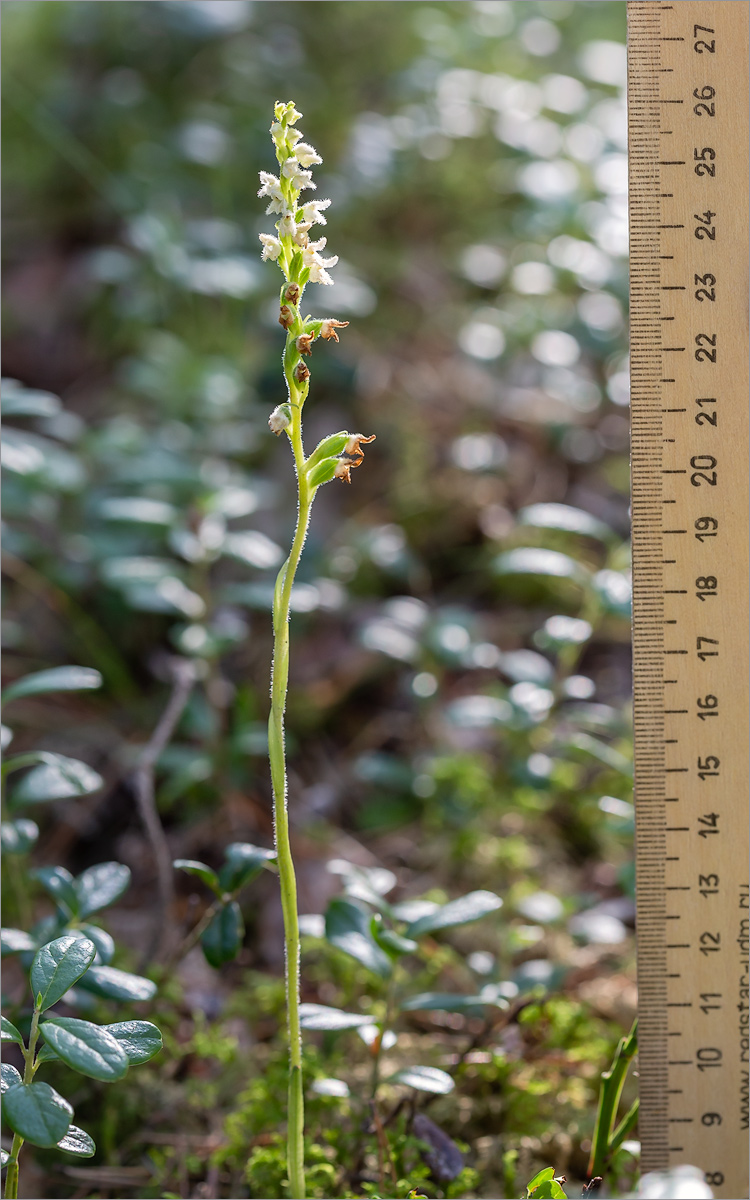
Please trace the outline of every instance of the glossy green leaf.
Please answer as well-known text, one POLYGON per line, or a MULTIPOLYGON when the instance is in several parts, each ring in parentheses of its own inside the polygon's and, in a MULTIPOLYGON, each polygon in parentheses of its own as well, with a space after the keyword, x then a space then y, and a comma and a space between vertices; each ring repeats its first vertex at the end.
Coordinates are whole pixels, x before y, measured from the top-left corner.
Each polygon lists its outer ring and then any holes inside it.
POLYGON ((221 889, 218 876, 209 866, 197 860, 177 859, 172 864, 175 869, 182 870, 201 879, 217 896, 221 894, 221 889))
POLYGON ((391 959, 377 943, 372 933, 371 914, 359 903, 346 897, 337 897, 330 902, 326 915, 326 938, 330 943, 349 955, 375 974, 382 978, 388 978, 392 972, 391 959))
POLYGON ((244 933, 244 923, 239 905, 233 900, 221 908, 201 937, 201 943, 205 957, 211 966, 218 967, 235 958, 241 946, 244 933))
POLYGON ((0 930, 0 944, 2 951, 2 956, 28 951, 35 951, 37 947, 37 943, 29 934, 24 931, 12 928, 4 928, 0 930))
POLYGON ((454 1082, 450 1075, 440 1069, 426 1066, 414 1066, 400 1070, 390 1077, 389 1082, 402 1084, 415 1089, 435 1094, 447 1094, 453 1090, 454 1082))
POLYGON ((24 1043, 21 1033, 4 1015, 0 1019, 0 1042, 12 1042, 23 1047, 24 1043))
POLYGON ((495 573, 499 575, 530 575, 544 577, 552 577, 570 580, 581 586, 590 584, 590 575, 584 567, 571 557, 560 552, 541 548, 522 547, 505 552, 498 556, 494 563, 495 573))
POLYGON ((30 770, 13 792, 12 804, 23 806, 48 801, 64 799, 91 794, 103 786, 104 781, 98 773, 85 763, 60 754, 46 753, 44 762, 30 770))
POLYGON ((22 1083, 22 1077, 18 1070, 11 1064, 3 1062, 0 1066, 0 1090, 3 1094, 11 1087, 18 1085, 22 1083))
POLYGON ((478 995, 468 995, 447 993, 427 992, 407 998, 401 1005, 402 1011, 433 1011, 464 1012, 468 1010, 480 1010, 484 1004, 492 1004, 498 1007, 507 1007, 507 1001, 485 999, 478 995))
POLYGON ((28 853, 38 839, 39 829, 36 823, 29 819, 20 818, 3 822, 0 826, 0 837, 3 853, 19 855, 28 853))
POLYGON ((397 933, 391 929, 375 927, 373 931, 375 939, 379 945, 393 958, 397 958, 407 954, 415 952, 418 948, 418 943, 397 933))
POLYGON ((61 411, 62 407, 61 401, 56 395, 42 390, 25 387, 16 380, 4 379, 2 383, 2 406, 4 418, 13 417, 25 417, 48 418, 54 416, 61 411))
POLYGON ((499 909, 503 902, 497 895, 488 891, 475 891, 448 903, 412 923, 407 929, 407 936, 413 938, 442 929, 467 924, 483 917, 499 909))
POLYGON ((370 1024, 371 1018, 365 1015, 357 1014, 318 1004, 305 1003, 300 1006, 300 1014, 301 1024, 304 1029, 320 1031, 335 1031, 351 1029, 370 1024))
POLYGON ((86 991, 111 999, 126 1001, 144 1001, 152 999, 156 991, 156 984, 147 978, 139 976, 108 966, 91 966, 78 985, 86 991))
POLYGON ((62 866, 36 868, 31 873, 32 878, 36 879, 64 910, 69 918, 77 915, 78 898, 75 888, 73 875, 62 866))
POLYGON ((18 698, 46 693, 97 689, 102 686, 102 675, 96 670, 88 667, 64 666, 40 671, 26 676, 9 685, 2 694, 2 702, 6 704, 18 698))
POLYGON ((5 1095, 3 1114, 10 1128, 26 1140, 37 1146, 44 1147, 55 1146, 67 1133, 73 1114, 72 1106, 46 1083, 32 1082, 11 1087, 5 1095))
POLYGON ((75 881, 73 885, 78 899, 78 916, 83 918, 110 905, 123 894, 130 884, 131 873, 128 867, 118 862, 104 862, 96 865, 84 871, 75 881))
POLYGON ((124 1051, 131 1065, 137 1065, 147 1062, 157 1054, 163 1047, 162 1035, 157 1027, 149 1022, 133 1020, 111 1024, 102 1027, 115 1039, 124 1051))
POLYGON ((268 849, 262 848, 246 843, 232 843, 225 850, 225 863, 219 871, 219 879, 221 887, 228 892, 233 892, 248 883, 262 871, 265 864, 275 860, 275 851, 268 849))
POLYGON ((96 1151, 96 1146, 89 1134, 79 1127, 71 1124, 66 1134, 57 1144, 57 1148, 77 1157, 84 1158, 92 1157, 96 1151))
POLYGON ((44 1043, 39 1049, 36 1055, 36 1063, 39 1064, 50 1061, 59 1061, 59 1057, 51 1045, 44 1043))
POLYGON ((555 1178, 544 1181, 532 1192, 533 1200, 567 1200, 567 1196, 562 1187, 555 1178))
POLYGON ((541 1170, 532 1178, 527 1185, 527 1192, 529 1193, 535 1188, 539 1186, 542 1182, 550 1180, 554 1178, 554 1167, 549 1167, 541 1170))
POLYGON ((44 1010, 55 1004, 87 971, 94 959, 96 952, 95 944, 87 939, 78 939, 70 934, 59 938, 42 947, 37 953, 32 964, 30 975, 32 992, 34 997, 41 995, 40 1009, 44 1010))
POLYGON ((518 524, 523 525, 556 530, 586 536, 605 543, 616 540, 616 535, 605 523, 583 510, 566 504, 554 503, 537 503, 522 509, 518 515, 518 524))
POLYGON ((103 1028, 87 1021, 74 1018, 52 1017, 40 1024, 41 1033, 65 1064, 84 1075, 106 1082, 110 1082, 123 1077, 127 1072, 129 1064, 128 1055, 116 1039, 103 1028))

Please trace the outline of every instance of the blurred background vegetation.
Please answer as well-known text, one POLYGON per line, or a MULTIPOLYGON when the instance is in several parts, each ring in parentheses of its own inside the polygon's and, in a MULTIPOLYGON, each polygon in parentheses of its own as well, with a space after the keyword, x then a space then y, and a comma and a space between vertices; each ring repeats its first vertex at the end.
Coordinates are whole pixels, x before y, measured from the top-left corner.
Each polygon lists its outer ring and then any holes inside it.
MULTIPOLYGON (((327 250, 340 256, 333 289, 309 288, 311 311, 350 321, 339 343, 315 351, 306 444, 338 428, 378 435, 352 485, 321 490, 295 593, 288 720, 293 834, 306 924, 304 1000, 363 1008, 380 1003, 376 984, 315 934, 348 864, 392 872, 395 897, 447 899, 476 887, 498 892, 504 908, 435 948, 416 991, 445 971, 459 993, 495 981, 512 1005, 496 1019, 469 1012, 416 1012, 404 1021, 393 1063, 418 1055, 455 1073, 456 1092, 418 1102, 461 1149, 466 1170, 445 1174, 414 1150, 412 1176, 432 1195, 513 1196, 538 1164, 584 1176, 599 1072, 634 1011, 628 534, 627 241, 624 3, 519 0, 332 2, 10 0, 3 5, 5 498, 5 666, 8 679, 71 662, 101 671, 101 691, 19 700, 13 711, 14 746, 74 753, 104 777, 98 792, 38 807, 33 865, 62 862, 73 872, 112 858, 130 866, 134 884, 109 915, 127 964, 138 968, 155 936, 175 939, 196 924, 209 899, 196 879, 177 875, 168 928, 158 929, 157 867, 134 800, 133 773, 168 701, 176 662, 193 663, 190 701, 157 766, 157 800, 171 855, 219 865, 228 842, 273 843, 266 747, 271 587, 293 530, 295 495, 289 446, 268 433, 267 414, 282 399, 276 270, 260 261, 257 234, 273 227, 256 195, 258 169, 274 170, 268 127, 274 99, 295 100, 306 136, 323 156, 316 197, 330 197, 327 250)), ((100 1150, 84 1165, 40 1155, 24 1194, 68 1196, 278 1196, 277 1132, 283 1118, 281 922, 275 881, 266 874, 241 897, 246 932, 238 959, 214 972, 193 949, 140 1011, 166 1028, 167 1049, 113 1098, 88 1080, 75 1101, 100 1150)), ((321 1195, 360 1195, 378 1185, 377 1138, 354 1100, 321 1090, 309 1117, 321 1195)), ((309 1037, 312 1073, 347 1076, 353 1096, 368 1067, 367 1046, 352 1033, 309 1037)), ((4 925, 50 911, 41 888, 6 872, 4 925)))

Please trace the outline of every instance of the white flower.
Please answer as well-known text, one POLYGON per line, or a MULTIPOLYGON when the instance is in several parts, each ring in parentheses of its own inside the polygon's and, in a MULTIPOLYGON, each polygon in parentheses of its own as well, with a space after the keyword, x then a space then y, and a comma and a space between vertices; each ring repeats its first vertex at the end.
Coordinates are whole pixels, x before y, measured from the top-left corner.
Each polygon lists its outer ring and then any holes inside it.
POLYGON ((302 206, 303 221, 307 223, 326 225, 327 221, 322 215, 322 211, 330 206, 332 200, 328 199, 318 200, 308 202, 302 206))
POLYGON ((280 237, 289 236, 295 237, 297 229, 296 223, 291 213, 285 213, 276 224, 277 229, 280 237))
POLYGON ((307 235, 311 226, 310 222, 297 223, 297 228, 294 237, 295 243, 301 247, 306 247, 308 240, 307 235))
POLYGON ((304 267, 309 268, 310 273, 309 278, 310 282, 332 285, 334 280, 327 274, 326 268, 334 267, 338 261, 338 256, 333 256, 327 259, 322 258, 320 252, 325 248, 327 239, 322 237, 316 242, 311 242, 302 250, 304 267))
POLYGON ((319 261, 320 253, 325 247, 327 243, 327 238, 323 236, 315 242, 310 242, 303 249, 303 263, 306 267, 311 266, 314 262, 319 261))
POLYGON ((277 260, 283 248, 279 239, 272 235, 266 233, 262 233, 258 235, 263 245, 262 255, 261 256, 262 260, 269 260, 273 261, 277 260))
POLYGON ((282 122, 276 121, 270 126, 270 132, 274 142, 278 144, 285 141, 294 146, 303 135, 301 131, 290 127, 286 127, 282 122))
POLYGON ((285 160, 282 169, 282 174, 291 181, 293 187, 297 190, 301 190, 305 188, 315 188, 316 185, 312 182, 312 177, 311 172, 303 170, 295 157, 290 157, 285 160))
POLYGON ((338 256, 333 256, 327 259, 318 257, 310 266, 309 282, 329 285, 333 285, 334 281, 327 272, 326 268, 332 267, 336 265, 338 261, 338 256))
POLYGON ((301 141, 295 148, 294 154, 303 167, 307 168, 313 165, 320 164, 323 160, 314 148, 309 144, 301 141))
POLYGON ((267 215, 276 212, 281 213, 285 211, 286 203, 281 189, 280 180, 274 175, 264 171, 260 171, 260 177, 262 185, 257 194, 260 197, 268 196, 271 201, 266 210, 267 215))

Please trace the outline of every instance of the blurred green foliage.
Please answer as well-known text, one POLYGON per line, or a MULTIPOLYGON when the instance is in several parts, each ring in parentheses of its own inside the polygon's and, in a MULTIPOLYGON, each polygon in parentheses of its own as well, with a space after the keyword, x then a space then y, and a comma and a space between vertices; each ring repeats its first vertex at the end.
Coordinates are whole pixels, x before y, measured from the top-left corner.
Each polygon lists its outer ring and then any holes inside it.
MULTIPOLYGON (((148 940, 155 867, 132 800, 131 773, 166 704, 173 656, 192 659, 197 680, 181 723, 158 763, 157 800, 173 856, 219 868, 228 843, 272 844, 266 741, 271 587, 294 524, 289 451, 267 432, 267 415, 281 397, 275 273, 260 266, 257 233, 270 227, 256 194, 258 170, 272 168, 267 116, 275 99, 294 98, 322 159, 317 197, 330 196, 327 250, 340 255, 333 288, 315 290, 314 312, 350 320, 339 345, 313 356, 306 442, 341 427, 378 435, 351 489, 329 486, 318 500, 295 594, 289 719, 292 817, 304 914, 319 918, 341 887, 337 860, 395 872, 398 901, 488 889, 504 897, 502 912, 459 933, 414 991, 465 992, 501 983, 520 1012, 502 1031, 469 1013, 413 1012, 391 1069, 427 1060, 456 1074, 456 1092, 415 1106, 468 1149, 461 1184, 431 1178, 409 1124, 416 1102, 380 1111, 400 1186, 453 1195, 517 1194, 541 1165, 583 1174, 600 1070, 631 1017, 632 919, 626 306, 625 4, 523 0, 323 2, 12 0, 4 5, 5 263, 5 470, 6 666, 10 679, 73 661, 102 672, 103 691, 60 700, 28 696, 13 706, 14 748, 79 755, 105 782, 98 792, 44 807, 34 864, 63 860, 74 874, 106 858, 125 862, 135 877, 115 932, 137 954, 148 940)), ((157 1000, 167 1046, 115 1112, 92 1094, 79 1105, 100 1149, 88 1173, 53 1177, 59 1196, 106 1187, 106 1171, 133 1171, 130 1195, 270 1195, 279 1186, 283 1046, 278 1043, 280 927, 274 880, 265 875, 240 896, 246 933, 238 960, 205 977, 189 956, 157 1000)), ((310 1078, 346 1078, 354 1100, 311 1094, 311 1180, 319 1162, 321 1194, 354 1195, 381 1188, 377 1130, 357 1099, 369 1052, 355 1033, 309 1037, 310 1078)), ((369 1011, 378 988, 359 966, 310 936, 305 955, 306 1002, 369 1011)), ((200 885, 180 877, 175 918, 186 932, 209 905, 200 885)), ((6 923, 16 923, 19 900, 8 884, 6 923)))

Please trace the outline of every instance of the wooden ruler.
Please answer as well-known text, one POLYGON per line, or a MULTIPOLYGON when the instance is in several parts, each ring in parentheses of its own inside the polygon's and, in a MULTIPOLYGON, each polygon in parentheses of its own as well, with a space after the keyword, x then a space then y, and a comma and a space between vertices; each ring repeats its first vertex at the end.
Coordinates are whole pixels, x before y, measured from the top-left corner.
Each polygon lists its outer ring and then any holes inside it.
POLYGON ((630 143, 632 490, 634 581, 634 682, 640 1109, 639 1124, 644 1171, 690 1162, 702 1169, 717 1198, 747 1198, 750 1037, 748 842, 748 3, 744 0, 634 0, 628 3, 628 82, 630 143))

